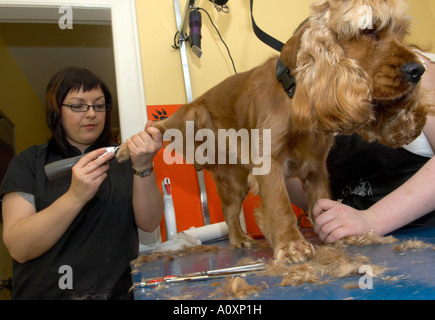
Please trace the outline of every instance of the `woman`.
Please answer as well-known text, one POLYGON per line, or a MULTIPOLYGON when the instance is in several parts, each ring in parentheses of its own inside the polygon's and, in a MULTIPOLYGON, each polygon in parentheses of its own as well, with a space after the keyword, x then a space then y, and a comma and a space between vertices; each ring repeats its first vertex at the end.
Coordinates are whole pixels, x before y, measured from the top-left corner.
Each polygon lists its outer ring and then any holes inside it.
POLYGON ((138 171, 153 168, 153 158, 161 147, 162 137, 159 131, 147 125, 144 131, 137 134, 126 141, 131 154, 131 162, 121 163, 112 160, 114 156, 113 152, 106 153, 106 147, 111 145, 110 115, 111 111, 111 95, 106 85, 97 77, 86 69, 71 67, 60 71, 51 79, 46 91, 46 106, 47 122, 52 134, 51 141, 41 146, 33 146, 19 154, 11 161, 0 190, 3 201, 4 242, 14 260, 12 299, 120 299, 131 298, 130 261, 136 257, 138 252, 138 238, 137 227, 150 232, 159 225, 163 210, 162 196, 157 185, 154 173, 141 177, 132 173, 132 167, 138 171), (47 179, 44 169, 45 164, 81 154, 85 154, 72 169, 72 174, 51 181, 47 179))

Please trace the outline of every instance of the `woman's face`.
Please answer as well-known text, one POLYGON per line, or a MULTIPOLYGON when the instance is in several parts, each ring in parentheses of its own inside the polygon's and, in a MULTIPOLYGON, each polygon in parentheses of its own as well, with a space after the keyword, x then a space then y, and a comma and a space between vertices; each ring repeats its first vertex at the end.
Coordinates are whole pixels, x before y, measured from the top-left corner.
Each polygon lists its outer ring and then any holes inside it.
MULTIPOLYGON (((73 146, 79 149, 83 153, 86 149, 88 147, 94 143, 103 131, 105 123, 106 112, 96 112, 93 108, 89 108, 86 112, 78 112, 72 111, 70 107, 66 106, 62 106, 61 112, 62 118, 62 125, 66 134, 66 140, 73 146)), ((67 105, 82 104, 94 105, 99 104, 105 104, 105 98, 102 90, 97 88, 83 93, 82 88, 78 91, 70 91, 66 96, 63 103, 67 105)))

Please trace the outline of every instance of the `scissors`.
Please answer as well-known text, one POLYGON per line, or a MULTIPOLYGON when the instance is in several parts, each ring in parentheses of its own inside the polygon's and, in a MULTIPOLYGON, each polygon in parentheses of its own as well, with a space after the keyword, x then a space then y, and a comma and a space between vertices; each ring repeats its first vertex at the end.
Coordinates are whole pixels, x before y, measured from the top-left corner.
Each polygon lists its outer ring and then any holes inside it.
POLYGON ((233 267, 221 269, 217 269, 205 271, 191 273, 179 275, 171 275, 160 277, 156 277, 147 279, 141 282, 135 282, 133 287, 140 288, 144 288, 155 287, 167 283, 174 283, 190 281, 198 281, 230 275, 249 272, 259 271, 263 271, 266 269, 266 265, 263 263, 253 264, 233 267))

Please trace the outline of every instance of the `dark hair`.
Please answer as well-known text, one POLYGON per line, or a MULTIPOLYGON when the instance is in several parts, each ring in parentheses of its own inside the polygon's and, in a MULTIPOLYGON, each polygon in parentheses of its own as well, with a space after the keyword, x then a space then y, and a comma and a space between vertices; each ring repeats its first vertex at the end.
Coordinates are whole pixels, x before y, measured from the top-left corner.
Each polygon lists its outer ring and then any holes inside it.
MULTIPOLYGON (((69 156, 70 152, 71 146, 66 139, 64 130, 61 123, 61 107, 65 98, 70 91, 78 91, 81 89, 85 92, 95 89, 100 88, 103 92, 105 99, 105 103, 111 106, 112 102, 111 94, 106 84, 99 78, 87 69, 73 66, 60 70, 55 74, 47 85, 46 96, 46 118, 48 126, 52 133, 52 140, 63 156, 69 156)), ((106 112, 105 125, 103 131, 94 144, 100 146, 106 146, 110 145, 111 139, 111 108, 106 112)))

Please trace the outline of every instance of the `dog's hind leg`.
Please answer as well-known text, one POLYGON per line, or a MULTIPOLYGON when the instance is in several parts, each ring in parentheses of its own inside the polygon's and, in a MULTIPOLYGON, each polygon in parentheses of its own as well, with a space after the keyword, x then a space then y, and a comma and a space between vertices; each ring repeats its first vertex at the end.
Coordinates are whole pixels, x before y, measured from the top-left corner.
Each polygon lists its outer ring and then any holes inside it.
POLYGON ((240 225, 240 213, 242 208, 242 204, 248 192, 248 186, 247 182, 248 172, 245 168, 239 165, 217 165, 207 169, 212 173, 217 188, 217 192, 221 201, 222 208, 225 219, 228 226, 230 242, 231 245, 237 247, 251 247, 255 241, 246 234, 245 234, 240 225))
POLYGON ((258 192, 262 200, 262 206, 255 212, 258 224, 263 234, 268 240, 274 250, 274 258, 278 260, 288 260, 293 263, 300 263, 313 256, 314 252, 314 248, 310 243, 306 241, 301 233, 298 229, 296 216, 292 210, 284 179, 284 173, 280 162, 272 159, 271 169, 268 175, 258 175, 254 177, 258 185, 258 192))

